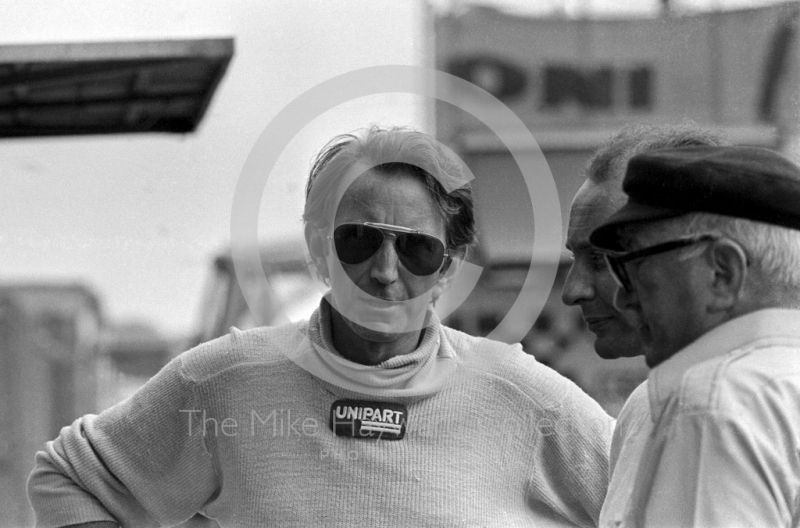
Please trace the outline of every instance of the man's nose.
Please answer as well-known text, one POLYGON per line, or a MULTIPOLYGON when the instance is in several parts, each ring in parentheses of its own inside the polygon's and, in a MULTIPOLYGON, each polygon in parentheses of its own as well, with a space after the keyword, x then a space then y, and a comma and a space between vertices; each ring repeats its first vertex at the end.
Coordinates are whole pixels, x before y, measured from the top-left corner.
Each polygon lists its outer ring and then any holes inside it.
POLYGON ((576 305, 582 300, 592 300, 595 296, 595 292, 593 280, 589 272, 582 266, 577 261, 573 261, 566 277, 562 292, 562 302, 567 305, 572 306, 576 305))
POLYGON ((371 277, 376 280, 384 284, 390 284, 397 280, 399 260, 396 251, 394 243, 395 237, 386 236, 379 250, 372 258, 371 277))

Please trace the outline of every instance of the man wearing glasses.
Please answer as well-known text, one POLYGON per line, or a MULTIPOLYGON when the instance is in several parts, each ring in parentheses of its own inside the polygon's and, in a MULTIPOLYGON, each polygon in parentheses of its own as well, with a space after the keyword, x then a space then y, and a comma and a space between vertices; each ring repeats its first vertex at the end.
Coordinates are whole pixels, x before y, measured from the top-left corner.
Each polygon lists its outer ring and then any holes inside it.
POLYGON ((619 286, 614 306, 636 315, 649 366, 648 395, 655 430, 646 447, 633 488, 632 505, 622 524, 632 526, 795 526, 800 518, 800 249, 800 168, 772 151, 750 147, 699 147, 659 151, 634 157, 629 162, 623 188, 629 198, 625 206, 589 236, 591 243, 602 251, 619 286))
MULTIPOLYGON (((567 305, 580 307, 588 327, 596 336, 594 347, 597 354, 605 360, 644 355, 644 349, 636 330, 636 320, 632 314, 614 309, 613 302, 617 286, 607 267, 602 253, 597 251, 589 242, 589 235, 625 203, 626 197, 622 189, 622 182, 629 159, 635 155, 664 149, 694 146, 720 146, 731 144, 718 133, 687 122, 679 125, 628 125, 610 137, 594 154, 587 164, 585 170, 587 178, 572 202, 566 245, 572 256, 572 263, 562 291, 562 300, 567 305)), ((622 519, 627 510, 638 467, 647 440, 652 430, 646 383, 642 383, 629 397, 619 416, 613 437, 609 462, 610 478, 608 491, 600 515, 600 526, 612 525, 622 519)))

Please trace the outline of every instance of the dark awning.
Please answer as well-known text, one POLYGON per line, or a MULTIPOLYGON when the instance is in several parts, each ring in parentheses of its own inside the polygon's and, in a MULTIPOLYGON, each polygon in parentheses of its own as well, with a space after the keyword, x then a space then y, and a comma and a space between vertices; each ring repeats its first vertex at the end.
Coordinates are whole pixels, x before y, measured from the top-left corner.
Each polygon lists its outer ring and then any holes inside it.
POLYGON ((0 45, 0 137, 9 137, 142 132, 161 132, 184 133, 194 131, 202 118, 233 54, 233 39, 213 39, 86 43, 19 45, 0 45))

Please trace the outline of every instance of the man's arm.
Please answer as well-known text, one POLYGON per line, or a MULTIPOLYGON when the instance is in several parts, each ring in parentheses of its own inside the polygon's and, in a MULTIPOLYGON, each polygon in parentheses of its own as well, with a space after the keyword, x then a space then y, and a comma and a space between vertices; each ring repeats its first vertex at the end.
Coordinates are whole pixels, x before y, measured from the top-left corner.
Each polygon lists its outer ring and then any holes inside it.
POLYGON ((611 437, 615 422, 595 401, 575 386, 567 389, 563 395, 563 405, 552 416, 552 429, 547 418, 539 420, 539 441, 542 445, 542 458, 534 480, 550 488, 556 501, 554 505, 569 521, 581 526, 597 526, 602 505, 608 489, 609 475, 608 466, 611 437))
POLYGON ((596 402, 571 381, 550 369, 540 367, 531 371, 530 379, 534 381, 527 386, 521 384, 517 385, 530 397, 525 421, 532 430, 531 447, 538 453, 531 477, 531 490, 540 490, 549 506, 570 522, 579 526, 596 526, 608 486, 608 466, 611 436, 616 422, 596 402))
POLYGON ((198 510, 216 490, 216 477, 212 457, 206 449, 202 420, 190 418, 200 404, 196 397, 194 384, 183 376, 179 357, 169 364, 132 397, 98 416, 87 415, 62 430, 60 435, 36 455, 36 463, 28 482, 28 494, 35 513, 37 527, 65 526, 100 521, 125 525, 150 526, 180 522, 198 510))

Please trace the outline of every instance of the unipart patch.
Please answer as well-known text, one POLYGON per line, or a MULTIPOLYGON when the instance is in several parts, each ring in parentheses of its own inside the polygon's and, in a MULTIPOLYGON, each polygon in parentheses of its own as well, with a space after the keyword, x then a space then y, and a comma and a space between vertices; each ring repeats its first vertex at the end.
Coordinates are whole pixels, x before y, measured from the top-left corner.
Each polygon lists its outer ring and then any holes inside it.
POLYGON ((330 426, 336 436, 343 436, 368 439, 398 440, 404 437, 408 415, 405 405, 395 403, 351 400, 337 400, 331 405, 330 426))

